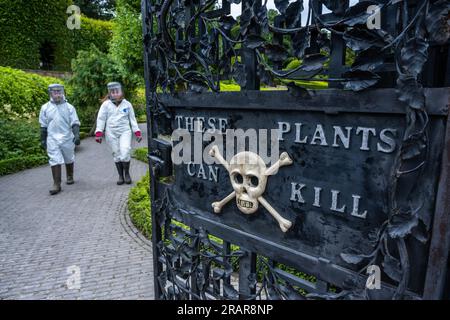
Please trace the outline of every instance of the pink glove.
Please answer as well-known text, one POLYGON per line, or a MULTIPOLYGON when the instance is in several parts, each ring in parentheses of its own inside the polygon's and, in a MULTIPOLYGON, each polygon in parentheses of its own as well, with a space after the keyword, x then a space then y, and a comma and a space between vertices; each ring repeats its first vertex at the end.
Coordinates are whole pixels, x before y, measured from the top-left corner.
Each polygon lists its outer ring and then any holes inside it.
POLYGON ((142 140, 142 136, 141 131, 137 131, 135 132, 136 140, 139 144, 142 140))
POLYGON ((103 133, 101 131, 97 131, 95 134, 96 139, 95 137, 95 139, 97 143, 102 143, 102 141, 103 133))

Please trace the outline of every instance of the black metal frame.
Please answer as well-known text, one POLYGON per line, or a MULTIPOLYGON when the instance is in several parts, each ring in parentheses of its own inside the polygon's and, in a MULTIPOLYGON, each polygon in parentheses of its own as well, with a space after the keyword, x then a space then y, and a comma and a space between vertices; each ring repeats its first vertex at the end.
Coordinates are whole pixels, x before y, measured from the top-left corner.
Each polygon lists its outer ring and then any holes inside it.
MULTIPOLYGON (((448 39, 444 41, 424 24, 429 17, 438 18, 446 4, 441 1, 409 1, 405 4, 391 1, 376 1, 382 8, 382 28, 385 32, 367 32, 359 25, 366 17, 362 4, 349 9, 346 1, 310 1, 312 24, 305 27, 298 24, 291 18, 299 15, 298 7, 287 6, 287 1, 277 1, 277 7, 282 13, 276 17, 274 25, 267 24, 267 11, 259 0, 242 0, 243 12, 240 23, 240 33, 237 39, 231 39, 229 15, 230 3, 224 0, 221 10, 209 10, 215 1, 142 0, 142 4, 149 144, 149 160, 151 180, 153 252, 154 256, 155 295, 156 299, 256 299, 260 298, 302 299, 301 290, 306 290, 308 298, 342 299, 383 298, 445 299, 448 255, 450 249, 449 206, 450 121, 448 115, 450 76, 450 57, 448 39), (364 289, 365 276, 324 259, 274 243, 254 234, 249 234, 212 220, 178 202, 170 184, 159 180, 171 175, 170 145, 159 137, 170 132, 173 115, 182 110, 207 110, 211 108, 237 112, 284 111, 315 112, 329 114, 349 113, 406 115, 405 137, 393 167, 390 213, 386 225, 392 227, 400 216, 413 217, 413 212, 403 212, 401 207, 410 203, 398 199, 398 185, 402 184, 403 172, 413 173, 419 182, 428 146, 436 142, 426 140, 430 119, 445 119, 445 138, 440 146, 442 159, 433 223, 429 231, 429 257, 423 291, 419 293, 408 291, 410 266, 407 245, 411 232, 395 238, 384 228, 377 242, 390 241, 397 249, 397 256, 389 258, 398 262, 402 276, 391 283, 383 283, 383 289, 375 295, 364 289), (294 79, 318 80, 319 73, 326 77, 330 87, 335 89, 307 91, 293 82, 288 83, 289 92, 259 92, 261 82, 270 83, 276 79, 294 79), (291 37, 293 53, 303 61, 294 71, 281 70, 282 60, 287 52, 282 43, 285 37, 291 37), (231 77, 241 85, 242 91, 206 93, 206 88, 220 92, 219 80, 231 77), (279 262, 316 277, 315 284, 279 267, 279 262), (346 46, 356 50, 356 59, 352 66, 345 66, 346 46), (239 264, 239 290, 232 285, 232 264, 239 264), (322 4, 332 10, 330 14, 321 14, 322 4), (209 234, 223 238, 223 243, 210 239, 209 234), (272 43, 261 35, 273 34, 272 43), (222 18, 208 26, 207 22, 218 17, 222 18), (173 220, 182 222, 190 228, 181 227, 173 220), (330 37, 323 33, 322 29, 330 30, 330 37), (321 53, 328 48, 329 57, 321 53)), ((377 245, 372 262, 383 255, 377 245)))

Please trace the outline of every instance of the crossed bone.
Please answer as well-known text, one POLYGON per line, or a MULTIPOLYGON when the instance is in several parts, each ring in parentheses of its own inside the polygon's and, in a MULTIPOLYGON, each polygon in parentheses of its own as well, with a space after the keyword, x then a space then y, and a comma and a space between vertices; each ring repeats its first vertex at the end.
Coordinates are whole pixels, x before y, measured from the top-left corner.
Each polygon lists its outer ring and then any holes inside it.
MULTIPOLYGON (((272 215, 279 224, 280 228, 283 232, 287 232, 290 227, 292 226, 292 222, 282 217, 262 196, 258 196, 257 200, 261 205, 265 207, 268 212, 272 215)), ((265 170, 264 175, 267 176, 272 175, 277 172, 280 167, 293 164, 293 161, 289 156, 287 152, 283 152, 278 160, 270 167, 265 170)), ((236 191, 234 191, 220 201, 215 202, 211 203, 215 213, 220 213, 224 205, 236 197, 236 191)), ((219 150, 217 146, 213 146, 209 152, 210 156, 214 157, 224 166, 226 170, 230 173, 230 166, 228 162, 224 159, 219 150)))

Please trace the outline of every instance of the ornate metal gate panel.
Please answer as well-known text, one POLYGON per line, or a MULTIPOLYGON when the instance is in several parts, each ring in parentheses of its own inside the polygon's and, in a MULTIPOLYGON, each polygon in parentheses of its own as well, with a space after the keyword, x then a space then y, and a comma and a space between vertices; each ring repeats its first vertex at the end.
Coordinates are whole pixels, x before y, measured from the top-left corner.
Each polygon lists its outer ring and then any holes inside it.
POLYGON ((260 0, 144 0, 142 4, 152 203, 152 228, 156 298, 164 299, 446 299, 450 229, 449 202, 450 123, 448 116, 450 76, 450 59, 446 21, 449 6, 446 1, 361 1, 351 6, 349 1, 298 1, 274 0, 277 11, 271 11, 260 0), (230 13, 232 5, 242 6, 238 22, 230 13), (225 92, 231 81, 239 84, 241 91, 225 92), (275 90, 274 85, 282 85, 288 90, 275 90))

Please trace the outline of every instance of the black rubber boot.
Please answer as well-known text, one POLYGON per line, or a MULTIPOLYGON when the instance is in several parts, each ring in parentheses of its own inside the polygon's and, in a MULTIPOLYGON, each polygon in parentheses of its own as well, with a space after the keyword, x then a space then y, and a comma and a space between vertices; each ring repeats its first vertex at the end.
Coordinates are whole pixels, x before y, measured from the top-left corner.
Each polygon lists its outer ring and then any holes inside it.
POLYGON ((74 163, 70 163, 72 164, 66 164, 66 173, 67 179, 66 183, 69 185, 74 184, 73 174, 74 172, 74 163))
POLYGON ((117 185, 121 185, 124 184, 124 172, 123 163, 121 162, 115 162, 116 166, 119 176, 119 180, 117 181, 117 185))
POLYGON ((127 184, 131 184, 132 182, 129 172, 130 164, 129 160, 128 162, 122 162, 124 170, 124 175, 125 183, 127 184))
POLYGON ((52 189, 50 190, 49 191, 51 195, 55 195, 61 191, 61 165, 54 165, 56 166, 51 166, 51 169, 54 183, 52 189))

